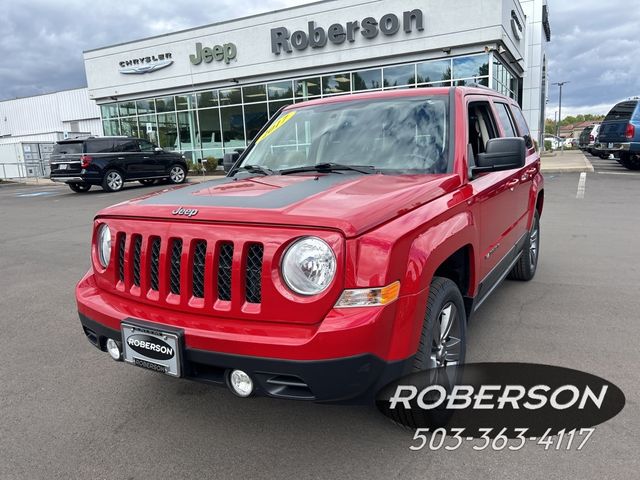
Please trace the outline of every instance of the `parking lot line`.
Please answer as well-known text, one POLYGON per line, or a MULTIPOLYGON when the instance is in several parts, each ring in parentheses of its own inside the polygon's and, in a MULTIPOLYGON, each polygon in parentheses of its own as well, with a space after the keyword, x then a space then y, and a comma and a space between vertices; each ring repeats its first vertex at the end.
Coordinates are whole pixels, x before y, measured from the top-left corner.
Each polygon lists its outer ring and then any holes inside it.
POLYGON ((576 197, 578 199, 584 199, 586 191, 586 172, 582 172, 580 175, 578 185, 576 197))

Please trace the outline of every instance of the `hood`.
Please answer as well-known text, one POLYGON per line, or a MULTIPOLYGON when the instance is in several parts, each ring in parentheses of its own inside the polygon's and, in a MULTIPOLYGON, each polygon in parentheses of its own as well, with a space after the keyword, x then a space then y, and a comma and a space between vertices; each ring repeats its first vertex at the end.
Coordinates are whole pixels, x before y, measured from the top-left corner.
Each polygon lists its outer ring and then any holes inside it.
POLYGON ((97 216, 106 216, 161 219, 193 222, 263 224, 328 228, 341 231, 347 237, 356 236, 431 201, 460 186, 460 177, 454 174, 438 175, 383 175, 379 174, 363 175, 356 172, 338 172, 325 174, 259 176, 235 178, 224 177, 194 185, 187 185, 160 191, 104 209, 97 216))

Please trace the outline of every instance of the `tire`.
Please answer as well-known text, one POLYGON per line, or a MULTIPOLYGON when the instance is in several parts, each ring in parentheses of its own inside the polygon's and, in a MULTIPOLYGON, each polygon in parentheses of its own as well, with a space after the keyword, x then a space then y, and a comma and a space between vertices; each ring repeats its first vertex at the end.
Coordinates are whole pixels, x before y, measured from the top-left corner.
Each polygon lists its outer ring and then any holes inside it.
MULTIPOLYGON (((419 345, 413 361, 413 371, 429 376, 424 379, 426 385, 439 384, 447 388, 451 387, 455 384, 465 360, 466 354, 466 333, 467 321, 463 298, 458 286, 451 279, 440 277, 434 277, 430 287, 425 317, 419 345), (449 320, 448 334, 443 338, 442 326, 445 319, 449 320)), ((392 410, 388 408, 381 408, 382 413, 398 424, 412 428, 428 426, 445 426, 451 415, 450 411, 436 408, 432 410, 412 409, 407 410, 398 408, 392 410)))
POLYGON ((527 281, 532 280, 536 273, 540 249, 540 230, 539 215, 537 210, 534 215, 533 223, 529 232, 520 258, 509 274, 508 278, 521 281, 527 281))
POLYGON ((87 192, 91 189, 91 185, 90 184, 80 183, 69 183, 68 185, 71 190, 77 193, 83 193, 87 192))
POLYGON ((627 153, 621 156, 620 162, 624 167, 630 170, 640 170, 640 155, 632 155, 627 153))
POLYGON ((607 154, 599 154, 599 157, 602 159, 608 159, 609 157, 609 155, 607 154))
POLYGON ((183 183, 186 179, 187 173, 185 167, 179 164, 175 164, 171 166, 169 176, 169 182, 173 184, 179 184, 183 183))
POLYGON ((103 179, 102 186, 103 189, 108 192, 114 192, 119 191, 123 188, 124 184, 124 178, 120 172, 116 170, 108 170, 105 174, 103 179))
POLYGON ((144 180, 139 180, 139 183, 145 186, 151 186, 155 184, 156 183, 156 179, 142 179, 144 180))

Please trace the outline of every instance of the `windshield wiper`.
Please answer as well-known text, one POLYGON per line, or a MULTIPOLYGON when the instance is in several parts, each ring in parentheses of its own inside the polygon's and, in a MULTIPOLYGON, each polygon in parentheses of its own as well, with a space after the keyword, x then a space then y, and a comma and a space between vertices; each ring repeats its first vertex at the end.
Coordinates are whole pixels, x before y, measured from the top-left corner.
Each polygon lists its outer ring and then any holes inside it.
POLYGON ((287 169, 278 172, 282 175, 305 172, 311 172, 315 171, 321 173, 325 172, 344 171, 355 171, 364 174, 371 174, 376 172, 375 167, 371 166, 350 165, 334 163, 320 163, 322 164, 311 165, 287 169))
POLYGON ((257 165, 246 165, 241 167, 240 166, 239 170, 244 171, 251 173, 255 173, 262 174, 266 176, 274 175, 277 173, 272 170, 268 168, 257 165))

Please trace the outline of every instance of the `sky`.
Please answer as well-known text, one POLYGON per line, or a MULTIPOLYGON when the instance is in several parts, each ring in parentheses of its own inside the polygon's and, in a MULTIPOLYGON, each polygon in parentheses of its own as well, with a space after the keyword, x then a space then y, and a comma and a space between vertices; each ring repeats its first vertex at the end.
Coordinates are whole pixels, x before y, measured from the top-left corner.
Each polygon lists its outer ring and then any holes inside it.
MULTIPOLYGON (((113 0, 88 3, 80 0, 4 0, 0 19, 0 100, 27 96, 86 85, 82 56, 82 52, 86 50, 304 3, 313 0, 113 0)), ((637 60, 640 49, 638 30, 640 23, 640 9, 634 0, 549 0, 552 40, 548 47, 549 83, 568 81, 563 90, 563 117, 580 113, 604 114, 615 102, 634 95, 640 95, 640 64, 637 60)), ((558 87, 550 85, 547 112, 548 117, 553 118, 558 104, 558 87)))

